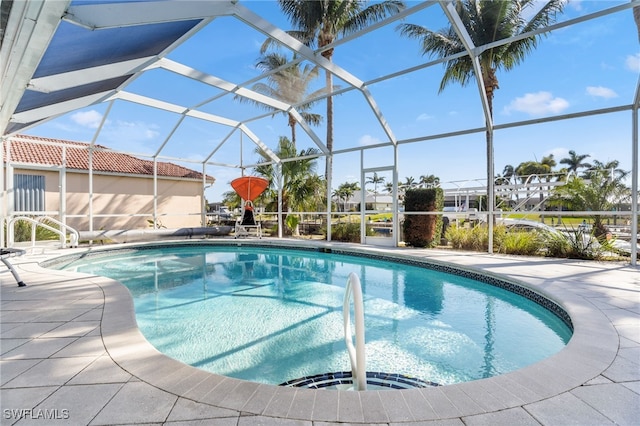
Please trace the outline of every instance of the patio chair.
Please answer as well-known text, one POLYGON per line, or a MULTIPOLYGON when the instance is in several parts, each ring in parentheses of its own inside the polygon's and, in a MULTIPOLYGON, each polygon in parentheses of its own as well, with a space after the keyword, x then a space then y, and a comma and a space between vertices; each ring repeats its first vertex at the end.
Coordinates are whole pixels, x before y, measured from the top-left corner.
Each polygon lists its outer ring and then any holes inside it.
POLYGON ((253 205, 251 201, 245 201, 242 216, 236 221, 235 228, 235 238, 246 236, 250 236, 253 232, 260 240, 262 235, 261 230, 261 223, 255 219, 253 205))
POLYGON ((9 257, 18 256, 24 254, 25 252, 24 250, 16 249, 2 248, 0 251, 0 260, 9 270, 13 276, 17 283, 19 287, 23 287, 27 285, 22 281, 17 272, 13 266, 8 260, 9 257))

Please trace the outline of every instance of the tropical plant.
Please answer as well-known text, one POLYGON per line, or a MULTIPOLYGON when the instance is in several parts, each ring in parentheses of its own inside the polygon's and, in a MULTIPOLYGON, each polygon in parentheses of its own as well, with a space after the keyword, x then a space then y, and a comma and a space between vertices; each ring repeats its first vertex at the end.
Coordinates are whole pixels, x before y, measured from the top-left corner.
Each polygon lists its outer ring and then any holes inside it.
MULTIPOLYGON (((257 92, 294 106, 307 123, 314 125, 319 125, 323 119, 321 115, 309 112, 317 101, 312 101, 325 92, 324 88, 309 94, 310 83, 319 75, 318 67, 308 64, 301 68, 300 63, 294 61, 291 65, 284 67, 290 61, 283 55, 276 52, 263 54, 256 64, 256 68, 268 74, 266 82, 257 82, 250 88, 257 92)), ((271 106, 240 95, 235 95, 234 99, 244 102, 250 102, 260 107, 274 111, 274 115, 280 113, 287 115, 288 125, 291 129, 291 140, 295 147, 296 137, 296 127, 297 121, 294 115, 289 111, 281 111, 271 106)))
POLYGON ((383 176, 378 176, 376 172, 374 172, 373 176, 367 177, 365 184, 373 184, 374 186, 374 209, 376 208, 377 204, 377 199, 378 191, 377 189, 379 184, 383 184, 385 181, 385 177, 383 176))
POLYGON ((579 169, 584 168, 588 169, 592 165, 584 161, 591 156, 587 154, 578 155, 573 149, 568 152, 569 156, 564 158, 559 161, 560 164, 566 164, 568 173, 572 173, 577 174, 579 169))
POLYGON ((544 241, 539 232, 533 232, 509 230, 504 226, 497 226, 494 232, 494 250, 498 253, 529 256, 537 255, 544 246, 544 241))
MULTIPOLYGON (((497 70, 509 71, 522 62, 526 56, 537 46, 537 41, 542 34, 537 31, 555 22, 555 16, 563 10, 566 0, 552 0, 541 3, 534 0, 458 0, 454 2, 455 11, 464 27, 459 29, 451 25, 437 32, 416 24, 405 23, 399 26, 400 33, 404 36, 419 40, 423 54, 445 58, 465 51, 465 46, 459 32, 465 30, 473 46, 492 46, 481 51, 478 57, 481 76, 475 75, 473 58, 469 55, 462 56, 449 60, 445 64, 445 72, 440 84, 440 93, 450 83, 457 82, 464 86, 476 78, 480 80, 486 95, 490 117, 493 117, 493 99, 495 90, 499 88, 497 74, 497 70), (514 36, 513 41, 503 44, 494 43, 514 36), (533 12, 530 19, 526 19, 528 12, 533 12)), ((487 129, 487 159, 492 158, 491 152, 492 148, 491 139, 493 134, 487 129)), ((493 179, 493 163, 488 168, 488 179, 493 179)))
POLYGON ((488 247, 488 228, 485 226, 476 226, 468 228, 454 225, 449 226, 445 232, 445 237, 454 249, 477 251, 486 251, 488 247))
POLYGON ((421 175, 418 183, 421 188, 428 188, 435 187, 439 186, 440 182, 440 178, 432 174, 428 175, 421 175))
MULTIPOLYGON (((297 152, 293 143, 287 138, 282 136, 279 140, 278 147, 274 153, 283 161, 279 166, 270 163, 270 157, 258 148, 256 152, 264 158, 264 164, 259 164, 255 169, 258 174, 266 178, 270 183, 264 195, 267 203, 267 210, 277 211, 278 189, 278 182, 282 181, 282 211, 289 216, 294 211, 315 211, 322 202, 325 196, 325 184, 323 179, 316 174, 316 160, 313 156, 318 154, 318 150, 311 148, 297 152), (296 157, 306 157, 298 160, 285 161, 296 157)), ((292 219, 285 218, 285 223, 293 226, 292 230, 294 235, 299 235, 298 222, 292 219)))
MULTIPOLYGON (((366 1, 346 0, 326 0, 318 1, 296 0, 278 0, 281 10, 288 17, 295 30, 288 33, 309 46, 317 46, 321 51, 321 55, 329 61, 333 58, 334 48, 323 49, 337 40, 341 36, 349 35, 398 12, 402 11, 405 7, 403 2, 396 0, 387 0, 369 5, 365 7, 366 1)), ((326 141, 327 149, 331 153, 333 149, 333 101, 332 94, 334 90, 332 74, 327 69, 325 76, 326 80, 325 89, 329 95, 327 99, 327 132, 326 141)), ((332 175, 332 158, 330 154, 326 158, 326 164, 325 177, 332 175)))
POLYGON ((418 184, 412 176, 410 176, 405 178, 405 182, 402 185, 403 188, 406 192, 406 190, 414 188, 418 186, 418 184))
POLYGON ((343 207, 343 211, 346 211, 346 203, 352 196, 353 198, 354 193, 360 189, 358 184, 355 182, 347 182, 342 184, 334 191, 333 196, 337 198, 338 202, 343 201, 344 203, 343 207))
POLYGON ((241 206, 242 200, 239 194, 233 190, 223 192, 222 197, 222 204, 228 208, 231 211, 236 208, 241 206))
POLYGON ((389 182, 385 183, 384 189, 388 194, 392 194, 393 192, 393 184, 392 182, 389 182))
POLYGON ((606 238, 595 238, 589 231, 584 228, 570 228, 566 228, 561 232, 542 231, 545 251, 546 256, 560 258, 570 258, 592 260, 598 260, 604 258, 606 253, 610 253, 614 251, 613 247, 606 238))
POLYGON ((624 179, 628 176, 629 172, 619 168, 620 161, 616 160, 612 160, 605 163, 601 162, 598 160, 594 160, 591 168, 587 170, 582 174, 585 179, 590 179, 594 173, 600 173, 607 179, 613 178, 620 181, 624 179))
POLYGON ((507 164, 504 168, 502 174, 508 184, 512 182, 515 183, 517 182, 517 175, 516 175, 514 166, 507 164))
MULTIPOLYGON (((623 182, 621 177, 614 177, 607 173, 600 171, 593 171, 588 179, 577 177, 572 177, 563 185, 555 188, 553 195, 550 199, 550 204, 564 207, 576 211, 610 211, 617 205, 630 197, 630 191, 623 182)), ((600 239, 606 235, 607 231, 604 225, 602 215, 596 213, 592 216, 593 220, 594 235, 600 239)))
MULTIPOLYGON (((61 237, 53 231, 44 227, 36 225, 24 220, 16 220, 14 224, 14 241, 17 242, 31 241, 33 228, 35 225, 35 241, 55 240, 61 237)), ((55 229, 59 229, 59 225, 56 224, 45 219, 40 222, 55 229)), ((5 226, 5 233, 6 231, 6 224, 5 226)), ((36 217, 32 218, 36 220, 36 217)))

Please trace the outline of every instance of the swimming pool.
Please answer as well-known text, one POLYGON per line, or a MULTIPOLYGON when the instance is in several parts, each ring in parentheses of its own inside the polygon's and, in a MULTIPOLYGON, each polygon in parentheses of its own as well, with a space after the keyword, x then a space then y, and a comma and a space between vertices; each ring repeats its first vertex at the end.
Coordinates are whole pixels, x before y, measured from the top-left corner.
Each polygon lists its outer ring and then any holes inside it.
POLYGON ((297 250, 257 247, 245 244, 241 246, 192 245, 113 252, 107 257, 91 257, 66 264, 65 268, 114 278, 124 283, 133 294, 138 325, 147 339, 162 352, 186 363, 220 374, 252 381, 275 384, 325 373, 350 370, 342 328, 342 304, 347 276, 353 271, 362 279, 364 289, 368 371, 400 374, 439 384, 449 384, 489 377, 524 367, 560 351, 572 336, 570 324, 560 311, 553 312, 530 299, 536 299, 549 308, 555 304, 525 289, 520 289, 529 299, 502 288, 519 289, 514 286, 491 277, 484 279, 492 285, 469 278, 475 274, 454 275, 415 264, 389 262, 379 256, 371 258, 307 250, 297 250))

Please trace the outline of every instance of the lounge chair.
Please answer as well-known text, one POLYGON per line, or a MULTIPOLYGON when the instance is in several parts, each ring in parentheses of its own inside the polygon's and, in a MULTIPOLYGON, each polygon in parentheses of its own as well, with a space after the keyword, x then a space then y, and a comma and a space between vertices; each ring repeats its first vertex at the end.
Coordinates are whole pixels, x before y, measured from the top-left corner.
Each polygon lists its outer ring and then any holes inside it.
POLYGON ((251 201, 245 201, 244 204, 243 213, 241 217, 236 221, 235 228, 235 239, 245 236, 249 236, 253 233, 260 239, 262 235, 261 230, 261 223, 255 219, 253 208, 253 205, 251 201))
POLYGON ((17 283, 19 287, 23 287, 27 285, 20 279, 20 278, 17 272, 11 263, 7 260, 9 257, 18 256, 24 254, 25 252, 24 250, 16 249, 2 248, 0 251, 0 260, 9 270, 13 276, 17 283))

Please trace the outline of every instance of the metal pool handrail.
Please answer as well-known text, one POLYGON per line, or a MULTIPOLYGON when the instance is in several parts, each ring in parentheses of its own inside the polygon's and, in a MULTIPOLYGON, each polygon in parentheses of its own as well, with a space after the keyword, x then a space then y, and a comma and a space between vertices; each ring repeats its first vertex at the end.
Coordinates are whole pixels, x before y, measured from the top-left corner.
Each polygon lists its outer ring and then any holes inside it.
POLYGON ((65 249, 67 236, 63 229, 67 230, 69 233, 69 238, 71 247, 78 247, 79 235, 78 231, 49 216, 42 216, 37 219, 25 216, 18 216, 11 219, 8 223, 8 233, 7 237, 8 241, 7 247, 11 248, 14 244, 14 225, 16 221, 23 220, 32 224, 32 236, 31 240, 32 246, 32 250, 35 246, 36 234, 35 230, 37 226, 42 227, 61 236, 61 247, 65 249), (59 226, 61 229, 57 229, 41 221, 46 220, 59 226))
POLYGON ((364 311, 361 284, 358 276, 352 272, 348 277, 343 305, 344 333, 345 340, 351 364, 352 375, 355 388, 360 391, 365 390, 367 386, 366 369, 365 339, 364 318, 364 311), (353 340, 353 334, 351 329, 350 308, 351 297, 353 296, 356 343, 354 347, 353 340))

